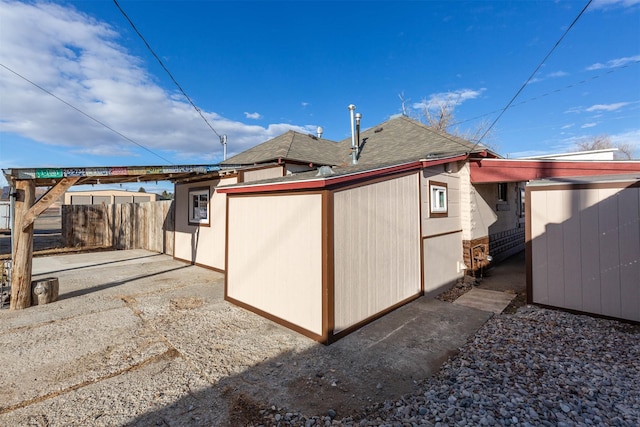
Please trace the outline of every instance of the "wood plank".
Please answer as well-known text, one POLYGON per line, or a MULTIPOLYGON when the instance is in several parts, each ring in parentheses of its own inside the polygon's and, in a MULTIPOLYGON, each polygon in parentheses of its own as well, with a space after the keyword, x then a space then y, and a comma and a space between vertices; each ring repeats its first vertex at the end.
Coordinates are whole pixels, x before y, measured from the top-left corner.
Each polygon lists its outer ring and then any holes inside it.
POLYGON ((547 191, 531 191, 530 194, 531 199, 530 208, 531 225, 532 289, 532 294, 531 298, 534 303, 549 304, 548 263, 546 226, 547 222, 547 191))
POLYGON ((576 190, 580 192, 580 215, 581 255, 582 265, 581 269, 582 283, 582 303, 584 311, 597 314, 602 312, 601 303, 600 251, 599 243, 598 212, 598 189, 576 190))
POLYGON ((35 185, 33 180, 18 180, 16 183, 16 190, 18 194, 15 204, 14 242, 12 260, 13 258, 12 284, 11 289, 10 310, 14 310, 23 309, 31 306, 31 288, 32 266, 33 244, 33 221, 25 227, 23 224, 26 218, 26 214, 33 205, 35 200, 35 185))
POLYGON ((567 208, 564 215, 563 226, 564 266, 563 272, 564 278, 564 295, 565 307, 576 310, 582 310, 582 273, 581 250, 580 216, 579 217, 580 207, 581 190, 561 190, 565 195, 567 208))
POLYGON ((620 267, 621 309, 621 318, 640 322, 640 198, 640 188, 628 188, 619 193, 618 201, 619 226, 620 267))
POLYGON ((602 310, 601 314, 620 318, 621 310, 620 273, 619 263, 620 259, 618 240, 618 233, 619 227, 618 218, 618 189, 599 189, 598 192, 600 200, 598 207, 600 242, 600 267, 602 310))
POLYGON ((547 242, 547 261, 548 267, 547 276, 549 299, 549 304, 562 307, 565 306, 564 276, 563 272, 564 266, 563 225, 565 217, 565 211, 567 208, 565 195, 563 191, 547 191, 547 215, 548 221, 546 226, 547 242))

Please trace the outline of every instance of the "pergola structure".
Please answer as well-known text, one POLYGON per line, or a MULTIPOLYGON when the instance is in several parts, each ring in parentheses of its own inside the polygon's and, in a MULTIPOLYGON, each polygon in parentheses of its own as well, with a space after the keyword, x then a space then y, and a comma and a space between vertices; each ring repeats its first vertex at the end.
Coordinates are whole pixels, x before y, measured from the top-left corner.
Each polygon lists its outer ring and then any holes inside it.
POLYGON ((115 184, 157 181, 188 181, 193 178, 203 179, 219 177, 222 172, 219 165, 172 165, 166 166, 99 167, 53 168, 36 168, 4 169, 3 172, 11 188, 12 275, 10 309, 23 309, 31 306, 31 288, 34 220, 73 185, 94 184, 115 184), (50 187, 48 191, 37 201, 35 202, 35 187, 50 187))

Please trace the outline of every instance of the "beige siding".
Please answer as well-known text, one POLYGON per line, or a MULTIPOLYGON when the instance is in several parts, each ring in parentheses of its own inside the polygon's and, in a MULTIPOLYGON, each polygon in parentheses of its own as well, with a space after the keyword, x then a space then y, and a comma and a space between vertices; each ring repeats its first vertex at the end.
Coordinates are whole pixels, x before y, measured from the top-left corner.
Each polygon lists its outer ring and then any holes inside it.
POLYGON ((408 176, 337 192, 334 196, 335 333, 339 332, 384 310, 420 292, 420 223, 419 178, 416 173, 408 176))
POLYGON ((428 236, 437 235, 449 232, 460 230, 462 226, 461 221, 461 203, 460 205, 461 194, 460 190, 461 180, 457 167, 457 163, 451 163, 451 173, 446 173, 442 165, 436 167, 424 169, 421 176, 420 182, 421 186, 422 218, 422 236, 428 236), (447 184, 448 213, 446 218, 430 218, 429 181, 443 182, 447 184))
POLYGON ((536 189, 531 191, 532 285, 533 302, 604 315, 640 321, 640 188, 536 189))
POLYGON ((420 181, 421 185, 422 217, 423 252, 423 261, 424 291, 428 293, 451 284, 465 273, 459 267, 463 260, 462 235, 462 215, 461 202, 463 195, 461 189, 465 171, 457 169, 457 163, 450 164, 450 173, 445 172, 443 166, 439 166, 423 170, 420 181), (448 213, 446 218, 430 218, 429 181, 447 183, 448 213))
POLYGON ((238 180, 234 177, 210 181, 176 185, 175 196, 175 241, 174 256, 180 259, 221 270, 225 269, 226 196, 227 195, 214 191, 217 185, 228 185, 234 183, 238 180), (188 215, 188 193, 190 188, 202 188, 209 187, 211 192, 210 207, 210 223, 208 227, 189 224, 188 215))
POLYGON ((249 182, 272 178, 283 177, 283 166, 272 166, 274 167, 255 169, 257 170, 248 170, 243 172, 243 182, 249 182))
POLYGON ((227 295, 232 298, 317 334, 322 335, 322 196, 318 194, 301 195, 229 197, 227 295))
POLYGON ((459 263, 462 262, 462 232, 455 233, 429 238, 423 240, 424 268, 424 289, 425 293, 433 292, 456 281, 460 277, 465 273, 461 268, 459 263))

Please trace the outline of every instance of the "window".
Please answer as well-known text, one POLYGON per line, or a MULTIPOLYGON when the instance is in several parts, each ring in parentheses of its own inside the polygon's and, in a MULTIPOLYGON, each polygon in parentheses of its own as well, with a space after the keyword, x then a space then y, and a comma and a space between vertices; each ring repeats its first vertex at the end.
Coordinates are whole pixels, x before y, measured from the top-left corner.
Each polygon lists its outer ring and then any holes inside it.
POLYGON ((507 201, 508 187, 507 183, 499 183, 498 186, 498 201, 507 201))
POLYGON ((189 224, 209 225, 210 218, 209 217, 209 188, 189 189, 189 224))
POLYGON ((446 183, 431 181, 429 186, 430 190, 429 192, 430 196, 430 217, 446 217, 448 213, 447 186, 446 183))

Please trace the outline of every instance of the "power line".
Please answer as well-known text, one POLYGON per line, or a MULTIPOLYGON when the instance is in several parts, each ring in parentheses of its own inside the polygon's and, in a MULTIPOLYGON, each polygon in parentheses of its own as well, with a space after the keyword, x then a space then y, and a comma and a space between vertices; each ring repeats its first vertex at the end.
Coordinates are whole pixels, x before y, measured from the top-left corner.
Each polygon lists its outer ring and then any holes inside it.
POLYGON ((480 137, 474 146, 477 146, 495 125, 502 116, 511 106, 515 100, 537 73, 546 61, 559 45, 568 33, 584 13, 592 2, 592 0, 589 0, 584 7, 547 54, 512 98, 505 107, 501 110, 499 115, 496 118, 480 137))
MULTIPOLYGON (((633 65, 640 64, 640 61, 634 61, 634 62, 611 69, 605 72, 559 88, 541 94, 511 105, 511 107, 519 106, 542 98, 584 84, 596 79, 629 67, 633 65)), ((450 126, 455 126, 479 119, 486 116, 494 114, 502 110, 495 110, 467 119, 458 121, 451 124, 450 126)))
POLYGON ((205 117, 202 112, 195 104, 187 94, 171 73, 157 54, 156 54, 142 34, 141 34, 132 21, 123 9, 122 9, 117 0, 113 0, 116 6, 129 23, 138 36, 139 36, 144 43, 147 48, 156 59, 164 70, 169 76, 173 82, 193 107, 199 114, 208 126, 222 141, 222 137, 213 127, 205 117))
POLYGON ((6 66, 0 63, 0 66, 46 93, 90 119, 113 132, 124 139, 134 144, 166 162, 171 165, 173 164, 171 161, 156 153, 148 148, 126 136, 114 129, 108 125, 85 112, 39 85, 6 66))

